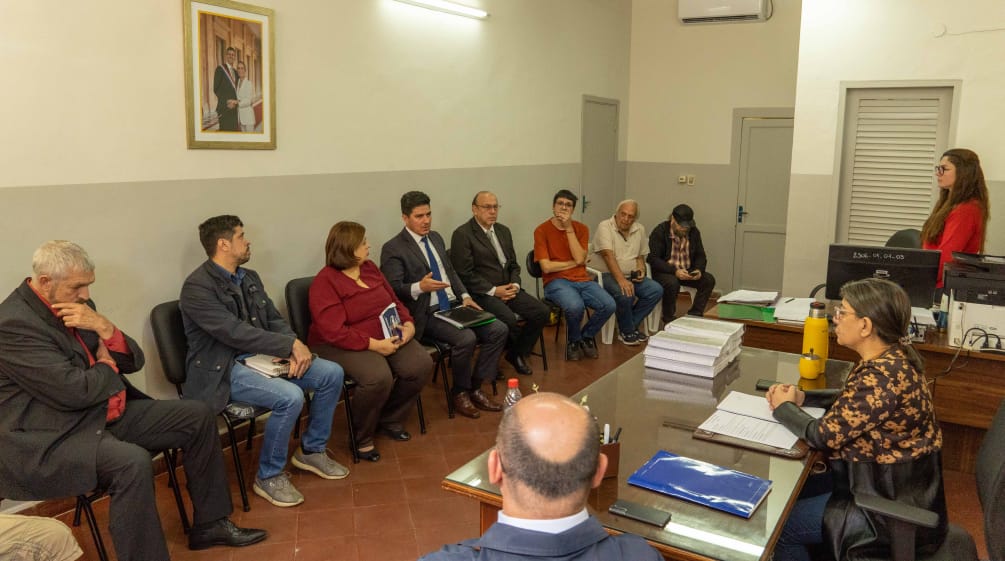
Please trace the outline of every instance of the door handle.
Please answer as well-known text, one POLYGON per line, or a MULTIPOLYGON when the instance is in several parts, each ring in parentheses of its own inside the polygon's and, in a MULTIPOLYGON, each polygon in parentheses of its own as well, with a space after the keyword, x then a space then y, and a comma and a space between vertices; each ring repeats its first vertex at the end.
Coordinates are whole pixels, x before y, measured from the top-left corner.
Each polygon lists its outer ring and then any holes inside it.
POLYGON ((582 205, 581 212, 584 214, 590 203, 586 195, 583 195, 582 200, 582 205))
POLYGON ((737 223, 743 223, 743 217, 747 214, 749 214, 749 212, 745 211, 743 206, 739 204, 737 212, 737 223))

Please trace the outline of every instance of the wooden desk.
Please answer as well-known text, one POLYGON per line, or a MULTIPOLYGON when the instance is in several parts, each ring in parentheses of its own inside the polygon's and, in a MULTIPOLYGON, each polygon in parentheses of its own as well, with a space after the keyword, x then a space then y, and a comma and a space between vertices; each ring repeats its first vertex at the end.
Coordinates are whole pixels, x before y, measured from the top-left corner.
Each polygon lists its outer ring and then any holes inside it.
MULTIPOLYGON (((698 387, 667 400, 647 395, 642 383, 644 371, 643 355, 637 355, 583 390, 574 399, 587 395, 590 410, 600 423, 623 428, 617 476, 605 480, 590 496, 588 509, 611 533, 632 533, 644 537, 668 559, 691 561, 764 561, 769 557, 778 535, 812 465, 813 453, 801 459, 792 459, 692 438, 693 430, 714 411, 716 403, 732 390, 754 393, 757 379, 766 378, 792 383, 798 379, 798 355, 744 347, 739 358, 713 380, 690 376, 698 387), (629 485, 626 479, 660 448, 773 480, 772 490, 749 520, 629 485), (673 515, 666 527, 660 528, 610 514, 606 509, 619 498, 669 511, 673 515)), ((482 532, 494 523, 501 504, 500 490, 488 481, 485 452, 446 477, 442 488, 479 500, 482 532)), ((841 386, 851 368, 850 362, 829 361, 825 378, 831 386, 841 386)))
MULTIPOLYGON (((977 451, 999 405, 1005 397, 1005 356, 999 354, 961 351, 948 375, 938 376, 950 366, 959 349, 947 345, 946 333, 929 332, 925 342, 914 345, 926 362, 926 376, 936 378, 933 389, 936 414, 944 433, 943 460, 944 469, 974 473, 977 451)), ((746 325, 743 341, 745 346, 800 354, 802 347, 802 325, 772 323, 744 320, 728 320, 740 322, 746 325)), ((856 362, 860 359, 854 352, 837 344, 832 331, 829 357, 856 362)), ((718 318, 717 308, 712 308, 705 316, 718 318)))

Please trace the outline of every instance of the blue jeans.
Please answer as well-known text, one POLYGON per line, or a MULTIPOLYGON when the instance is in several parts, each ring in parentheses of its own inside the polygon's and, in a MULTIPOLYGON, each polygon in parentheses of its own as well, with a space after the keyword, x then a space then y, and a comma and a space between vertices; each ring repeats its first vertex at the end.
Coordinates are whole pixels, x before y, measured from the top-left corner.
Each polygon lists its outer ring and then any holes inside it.
POLYGON ((824 510, 831 493, 823 493, 812 497, 800 498, 796 501, 782 530, 775 547, 773 561, 812 561, 806 545, 819 544, 823 542, 822 530, 824 510))
POLYGON ((640 282, 633 282, 634 290, 634 297, 629 297, 624 295, 614 275, 604 272, 602 276, 604 288, 613 298, 616 304, 616 315, 619 331, 624 335, 635 332, 640 325, 660 301, 663 295, 663 289, 661 285, 647 276, 640 282))
POLYGON ((592 338, 598 333, 617 307, 612 297, 597 283, 593 281, 573 282, 560 278, 550 281, 544 288, 544 294, 546 298, 556 303, 563 309, 567 325, 567 342, 577 342, 584 338, 592 338), (581 327, 582 319, 587 306, 593 310, 589 320, 581 327))
POLYGON ((287 458, 289 440, 304 404, 304 390, 314 390, 309 417, 308 427, 301 439, 301 447, 308 453, 324 451, 331 432, 333 415, 341 393, 344 374, 342 367, 334 362, 319 358, 313 360, 310 367, 301 378, 267 378, 236 361, 231 372, 231 399, 257 406, 270 408, 272 413, 266 424, 258 471, 258 478, 266 479, 277 475, 283 471, 287 458))

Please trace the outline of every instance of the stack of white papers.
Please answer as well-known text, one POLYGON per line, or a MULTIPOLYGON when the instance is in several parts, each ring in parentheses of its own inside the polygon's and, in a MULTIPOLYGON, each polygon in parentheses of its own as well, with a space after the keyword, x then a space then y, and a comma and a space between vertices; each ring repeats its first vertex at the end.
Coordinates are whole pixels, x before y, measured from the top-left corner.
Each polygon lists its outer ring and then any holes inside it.
POLYGON ((722 370, 739 355, 742 340, 743 324, 686 316, 668 324, 664 330, 650 337, 647 347, 644 353, 646 366, 650 368, 698 376, 713 377, 722 370))
POLYGON ((789 322, 804 323, 809 313, 811 303, 816 300, 813 298, 792 298, 782 297, 775 307, 774 314, 776 321, 784 321, 789 322))
MULTIPOLYGON (((697 428, 708 431, 784 449, 792 448, 799 438, 774 419, 766 399, 762 396, 755 396, 732 391, 718 404, 716 412, 697 428)), ((805 411, 815 418, 821 418, 825 411, 823 408, 803 407, 805 411)))
POLYGON ((714 408, 727 387, 739 376, 739 368, 727 368, 722 372, 712 378, 681 373, 647 368, 643 378, 643 385, 647 398, 676 402, 684 402, 707 406, 714 408))
POLYGON ((754 291, 741 289, 733 291, 718 298, 717 302, 745 304, 766 305, 772 304, 778 297, 778 291, 754 291))

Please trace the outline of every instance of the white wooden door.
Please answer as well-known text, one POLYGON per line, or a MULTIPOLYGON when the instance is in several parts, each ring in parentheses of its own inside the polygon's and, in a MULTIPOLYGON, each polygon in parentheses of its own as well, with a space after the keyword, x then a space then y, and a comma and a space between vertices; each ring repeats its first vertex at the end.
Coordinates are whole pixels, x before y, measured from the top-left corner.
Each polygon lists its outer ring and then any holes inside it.
POLYGON ((769 290, 781 290, 785 244, 787 208, 791 162, 793 118, 743 118, 741 134, 732 289, 769 290))

